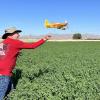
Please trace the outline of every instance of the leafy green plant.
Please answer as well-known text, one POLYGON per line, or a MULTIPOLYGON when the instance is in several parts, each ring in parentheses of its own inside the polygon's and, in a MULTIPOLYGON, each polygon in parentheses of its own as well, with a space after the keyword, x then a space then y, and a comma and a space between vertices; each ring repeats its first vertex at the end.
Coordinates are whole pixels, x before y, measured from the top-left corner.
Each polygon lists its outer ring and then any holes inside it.
POLYGON ((14 72, 14 76, 16 85, 16 89, 12 91, 9 95, 10 100, 100 100, 100 42, 49 42, 36 49, 32 50, 24 50, 22 51, 22 55, 18 59, 16 68, 14 72))

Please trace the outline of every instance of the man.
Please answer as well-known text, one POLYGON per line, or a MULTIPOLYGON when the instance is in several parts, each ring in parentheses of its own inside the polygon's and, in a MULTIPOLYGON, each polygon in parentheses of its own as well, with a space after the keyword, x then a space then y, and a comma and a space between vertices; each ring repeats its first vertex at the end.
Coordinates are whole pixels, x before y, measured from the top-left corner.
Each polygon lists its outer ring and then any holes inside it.
POLYGON ((3 33, 2 39, 4 39, 0 44, 0 100, 2 100, 5 96, 6 92, 11 89, 12 84, 11 75, 12 77, 12 72, 16 64, 17 57, 19 53, 20 50, 25 49, 33 49, 41 45, 46 42, 46 40, 50 39, 50 36, 48 35, 38 41, 34 43, 30 43, 24 42, 19 40, 19 35, 20 37, 19 33, 23 31, 19 30, 18 30, 14 27, 13 27, 6 29, 4 35, 3 33))

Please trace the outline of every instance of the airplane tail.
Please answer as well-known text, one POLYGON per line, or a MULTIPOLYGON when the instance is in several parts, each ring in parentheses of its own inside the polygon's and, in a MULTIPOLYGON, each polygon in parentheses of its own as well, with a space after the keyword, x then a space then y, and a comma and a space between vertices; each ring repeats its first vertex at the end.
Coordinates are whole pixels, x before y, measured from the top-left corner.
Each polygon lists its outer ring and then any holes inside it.
POLYGON ((65 21, 65 24, 67 28, 68 26, 68 21, 65 21))
POLYGON ((49 23, 47 19, 46 19, 44 24, 45 26, 46 28, 49 23))
POLYGON ((68 23, 65 19, 65 23, 67 24, 68 23))

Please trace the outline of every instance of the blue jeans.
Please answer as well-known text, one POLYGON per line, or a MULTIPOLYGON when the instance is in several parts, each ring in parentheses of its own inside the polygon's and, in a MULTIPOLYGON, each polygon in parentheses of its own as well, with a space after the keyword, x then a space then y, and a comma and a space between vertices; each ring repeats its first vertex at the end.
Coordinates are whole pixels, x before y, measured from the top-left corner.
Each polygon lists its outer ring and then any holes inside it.
POLYGON ((11 77, 7 76, 0 76, 0 100, 3 100, 4 97, 7 96, 7 95, 11 90, 13 87, 11 77))

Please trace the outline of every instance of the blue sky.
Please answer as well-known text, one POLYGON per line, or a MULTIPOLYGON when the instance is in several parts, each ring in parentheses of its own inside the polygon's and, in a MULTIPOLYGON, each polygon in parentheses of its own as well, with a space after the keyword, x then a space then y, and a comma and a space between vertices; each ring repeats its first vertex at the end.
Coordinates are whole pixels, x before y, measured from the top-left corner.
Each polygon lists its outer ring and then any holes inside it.
POLYGON ((22 34, 30 34, 37 35, 51 33, 62 34, 66 33, 70 34, 74 33, 79 32, 83 34, 87 33, 100 34, 100 0, 0 0, 0 32, 1 36, 4 32, 4 29, 10 27, 14 26, 18 28, 23 30, 22 34), (44 20, 47 19, 51 22, 64 22, 66 19, 69 23, 69 26, 67 30, 50 29, 46 29, 44 26, 44 20))

